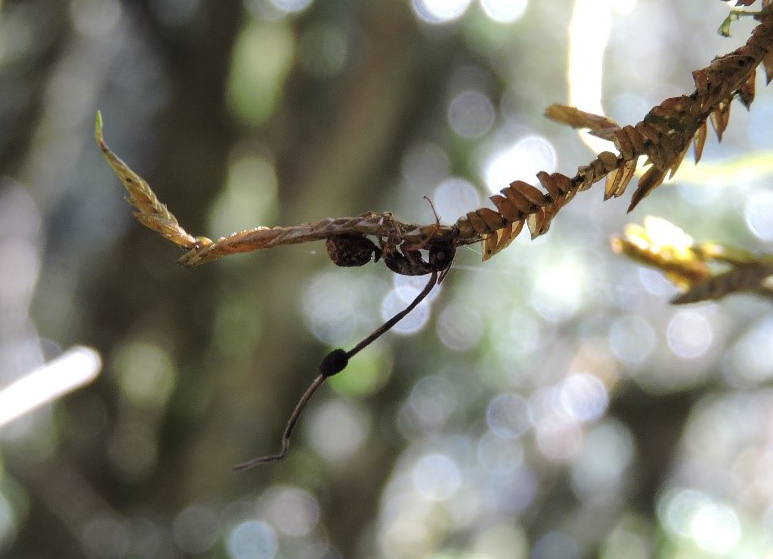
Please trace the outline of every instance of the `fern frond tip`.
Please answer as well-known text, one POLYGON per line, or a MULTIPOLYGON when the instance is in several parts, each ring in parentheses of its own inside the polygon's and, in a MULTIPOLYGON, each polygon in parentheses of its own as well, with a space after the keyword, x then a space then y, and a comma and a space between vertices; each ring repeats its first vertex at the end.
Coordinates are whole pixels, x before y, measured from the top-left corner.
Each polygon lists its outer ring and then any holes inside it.
POLYGON ((103 143, 103 121, 101 111, 97 110, 96 114, 95 125, 95 138, 98 143, 103 143))

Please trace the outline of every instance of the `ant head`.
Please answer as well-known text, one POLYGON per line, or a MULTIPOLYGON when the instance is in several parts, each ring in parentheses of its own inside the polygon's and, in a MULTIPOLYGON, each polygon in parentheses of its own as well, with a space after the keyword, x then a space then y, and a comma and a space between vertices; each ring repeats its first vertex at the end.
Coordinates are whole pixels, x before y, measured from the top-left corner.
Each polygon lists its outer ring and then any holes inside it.
POLYGON ((429 262, 435 271, 442 271, 449 267, 455 256, 455 247, 452 242, 446 244, 432 245, 429 251, 429 262))

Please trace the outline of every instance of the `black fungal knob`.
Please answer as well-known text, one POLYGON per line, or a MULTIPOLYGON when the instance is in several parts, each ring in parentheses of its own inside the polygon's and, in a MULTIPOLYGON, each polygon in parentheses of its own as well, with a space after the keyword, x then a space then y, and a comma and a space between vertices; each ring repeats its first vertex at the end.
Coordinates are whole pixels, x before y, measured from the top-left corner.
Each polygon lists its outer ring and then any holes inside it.
POLYGON ((321 362, 319 368, 319 373, 325 377, 332 376, 342 371, 347 366, 349 358, 346 351, 340 348, 332 351, 325 356, 321 362))

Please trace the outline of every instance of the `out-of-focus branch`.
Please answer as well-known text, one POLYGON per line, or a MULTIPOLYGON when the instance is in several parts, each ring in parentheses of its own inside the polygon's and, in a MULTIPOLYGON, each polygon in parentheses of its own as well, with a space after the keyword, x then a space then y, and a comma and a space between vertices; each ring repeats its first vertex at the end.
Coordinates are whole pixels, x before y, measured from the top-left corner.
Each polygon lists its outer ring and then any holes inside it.
POLYGON ((644 265, 660 270, 684 292, 672 300, 675 305, 718 299, 732 293, 751 292, 773 299, 773 285, 765 280, 773 274, 773 255, 756 255, 745 250, 711 241, 694 243, 692 238, 678 227, 663 219, 650 216, 644 219, 644 227, 634 224, 627 225, 624 236, 611 238, 613 249, 644 265), (709 265, 713 263, 730 266, 729 270, 717 272, 709 265))

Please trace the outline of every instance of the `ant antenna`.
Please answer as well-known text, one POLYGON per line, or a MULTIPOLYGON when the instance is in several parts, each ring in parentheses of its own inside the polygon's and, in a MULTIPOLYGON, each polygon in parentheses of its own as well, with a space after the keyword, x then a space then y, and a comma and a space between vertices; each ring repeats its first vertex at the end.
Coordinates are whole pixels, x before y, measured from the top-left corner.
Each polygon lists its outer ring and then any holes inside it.
POLYGON ((390 329, 418 305, 429 293, 438 281, 438 271, 432 271, 430 279, 424 288, 408 306, 388 320, 348 352, 340 348, 332 351, 323 358, 319 366, 319 374, 310 385, 299 400, 286 425, 282 438, 282 447, 278 454, 258 457, 232 467, 232 471, 242 471, 262 464, 281 460, 285 458, 289 451, 290 439, 295 426, 301 414, 308 404, 312 396, 327 378, 340 372, 347 366, 349 359, 355 355, 390 329))

